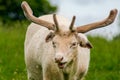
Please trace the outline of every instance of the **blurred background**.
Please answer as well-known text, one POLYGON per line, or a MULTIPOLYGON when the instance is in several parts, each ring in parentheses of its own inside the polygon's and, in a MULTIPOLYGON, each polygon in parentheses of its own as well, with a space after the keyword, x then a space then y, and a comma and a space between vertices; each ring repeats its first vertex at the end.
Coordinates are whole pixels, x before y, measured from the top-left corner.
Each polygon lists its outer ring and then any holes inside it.
MULTIPOLYGON (((21 2, 24 0, 0 0, 0 80, 27 80, 27 75, 24 60, 24 43, 25 35, 27 28, 27 27, 30 23, 24 16, 23 12, 21 8, 21 2)), ((119 52, 120 46, 120 15, 118 12, 118 14, 116 19, 114 23, 108 26, 109 27, 102 28, 88 32, 86 34, 93 45, 94 47, 91 51, 91 58, 89 70, 87 75, 85 79, 88 80, 120 80, 120 50, 119 52)), ((115 8, 119 10, 117 11, 119 12, 120 8, 120 1, 118 0, 68 0, 26 0, 29 4, 31 7, 33 11, 35 16, 40 16, 45 14, 49 14, 56 13, 70 19, 71 21, 72 16, 75 15, 77 19, 75 23, 77 26, 80 25, 88 24, 94 22, 102 20, 108 16, 110 11, 110 10, 115 8)))

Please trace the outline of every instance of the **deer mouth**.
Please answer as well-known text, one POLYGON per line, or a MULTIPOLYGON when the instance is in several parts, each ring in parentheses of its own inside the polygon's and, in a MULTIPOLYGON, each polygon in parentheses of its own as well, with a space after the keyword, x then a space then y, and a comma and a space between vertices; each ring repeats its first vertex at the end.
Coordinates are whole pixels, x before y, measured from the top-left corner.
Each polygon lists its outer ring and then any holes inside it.
POLYGON ((62 69, 65 67, 66 63, 67 62, 61 62, 63 63, 58 63, 58 66, 61 70, 62 69))

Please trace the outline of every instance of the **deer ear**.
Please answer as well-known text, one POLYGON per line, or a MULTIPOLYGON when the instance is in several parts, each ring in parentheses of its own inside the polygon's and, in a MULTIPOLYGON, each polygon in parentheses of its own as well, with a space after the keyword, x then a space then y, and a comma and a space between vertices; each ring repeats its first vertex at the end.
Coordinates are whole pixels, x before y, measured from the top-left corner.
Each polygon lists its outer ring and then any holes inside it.
POLYGON ((50 32, 47 36, 45 40, 47 42, 51 41, 55 35, 53 32, 50 32))
POLYGON ((87 43, 80 42, 80 46, 82 47, 89 48, 89 49, 93 48, 92 44, 89 42, 85 42, 87 43))
POLYGON ((79 34, 75 37, 77 37, 78 42, 81 47, 87 48, 91 49, 93 46, 92 45, 84 34, 79 34))

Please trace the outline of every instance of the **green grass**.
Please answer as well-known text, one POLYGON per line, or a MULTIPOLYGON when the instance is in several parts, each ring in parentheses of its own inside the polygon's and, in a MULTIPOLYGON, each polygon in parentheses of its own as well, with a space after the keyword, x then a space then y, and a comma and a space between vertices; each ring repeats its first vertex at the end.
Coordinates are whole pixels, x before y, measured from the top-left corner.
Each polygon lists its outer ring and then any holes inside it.
MULTIPOLYGON (((24 60, 24 41, 25 33, 28 23, 29 22, 15 22, 13 23, 8 23, 6 24, 0 23, 0 80, 27 80, 27 76, 26 71, 24 60)), ((89 70, 87 75, 85 79, 88 80, 120 80, 120 38, 114 39, 116 40, 109 41, 109 42, 102 38, 97 37, 91 38, 93 37, 89 37, 90 40, 94 47, 91 51, 91 58, 89 70)))
POLYGON ((28 79, 26 77, 26 72, 24 60, 24 52, 23 50, 24 46, 24 42, 23 44, 26 28, 27 24, 22 23, 24 22, 19 23, 21 22, 17 22, 13 23, 5 24, 3 25, 1 22, 0 25, 0 80, 24 80, 28 79))
POLYGON ((93 43, 94 47, 91 51, 91 58, 89 70, 87 75, 87 79, 85 80, 120 80, 120 44, 119 46, 120 41, 120 37, 117 39, 111 41, 107 41, 104 39, 98 37, 96 38, 90 38, 90 41, 93 43))

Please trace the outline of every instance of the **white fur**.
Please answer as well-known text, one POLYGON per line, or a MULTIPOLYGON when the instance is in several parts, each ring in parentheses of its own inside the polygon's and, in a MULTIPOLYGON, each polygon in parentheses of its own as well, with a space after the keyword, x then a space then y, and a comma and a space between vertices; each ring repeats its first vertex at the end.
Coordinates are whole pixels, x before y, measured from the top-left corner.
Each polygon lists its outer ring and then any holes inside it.
MULTIPOLYGON (((69 66, 65 69, 59 69, 57 65, 54 60, 54 51, 51 42, 46 43, 45 40, 46 36, 49 34, 50 30, 42 26, 38 25, 34 23, 31 23, 27 30, 26 34, 25 45, 25 61, 27 69, 28 77, 29 80, 65 80, 64 77, 65 74, 68 74, 69 76, 69 80, 81 80, 82 78, 86 73, 88 69, 90 57, 90 50, 87 48, 78 47, 78 49, 76 53, 77 56, 75 56, 76 58, 76 60, 69 66)), ((67 19, 61 16, 57 16, 58 22, 63 26, 59 28, 63 29, 65 31, 67 31, 70 23, 67 19)), ((53 23, 53 19, 52 15, 47 15, 40 17, 40 19, 48 21, 52 23, 53 23)), ((86 42, 88 41, 85 35, 82 34, 78 35, 85 39, 85 43, 86 42)))

